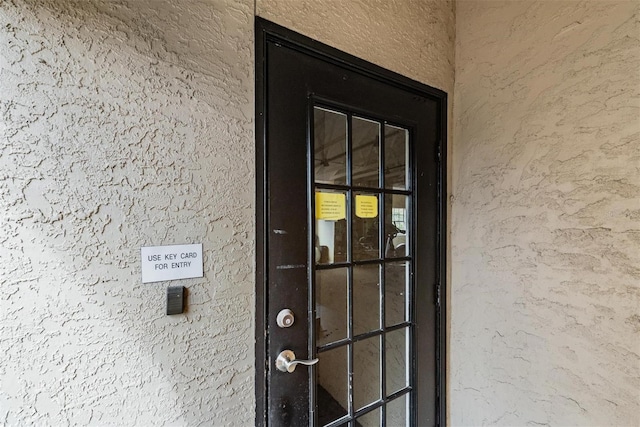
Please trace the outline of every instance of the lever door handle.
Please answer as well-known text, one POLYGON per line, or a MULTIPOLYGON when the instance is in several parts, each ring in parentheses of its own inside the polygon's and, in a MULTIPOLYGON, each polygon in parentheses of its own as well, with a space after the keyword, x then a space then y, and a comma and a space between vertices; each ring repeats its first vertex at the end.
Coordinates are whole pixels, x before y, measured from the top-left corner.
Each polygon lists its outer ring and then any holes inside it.
POLYGON ((283 372, 287 372, 292 373, 295 369, 298 364, 310 366, 316 364, 319 360, 318 358, 310 360, 296 360, 295 357, 296 357, 294 352, 290 350, 283 350, 278 356, 275 363, 277 369, 283 372))

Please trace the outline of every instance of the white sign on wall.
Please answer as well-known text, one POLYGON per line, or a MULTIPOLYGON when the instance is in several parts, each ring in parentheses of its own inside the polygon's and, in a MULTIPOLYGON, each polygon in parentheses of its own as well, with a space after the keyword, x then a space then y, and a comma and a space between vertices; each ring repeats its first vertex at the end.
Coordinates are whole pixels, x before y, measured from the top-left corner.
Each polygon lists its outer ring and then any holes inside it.
POLYGON ((145 247, 141 247, 142 282, 147 283, 180 279, 203 277, 203 267, 202 244, 189 244, 185 245, 176 245, 145 247))

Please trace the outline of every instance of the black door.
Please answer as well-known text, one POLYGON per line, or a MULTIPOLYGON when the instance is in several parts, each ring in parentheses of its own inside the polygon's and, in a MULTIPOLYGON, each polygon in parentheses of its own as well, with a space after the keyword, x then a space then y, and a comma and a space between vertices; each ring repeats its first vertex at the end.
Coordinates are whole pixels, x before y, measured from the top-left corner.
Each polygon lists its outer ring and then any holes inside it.
POLYGON ((444 380, 444 336, 441 292, 444 261, 443 151, 446 94, 337 51, 259 18, 256 25, 258 178, 257 263, 258 289, 256 365, 257 371, 258 424, 274 426, 406 426, 442 424, 444 380))

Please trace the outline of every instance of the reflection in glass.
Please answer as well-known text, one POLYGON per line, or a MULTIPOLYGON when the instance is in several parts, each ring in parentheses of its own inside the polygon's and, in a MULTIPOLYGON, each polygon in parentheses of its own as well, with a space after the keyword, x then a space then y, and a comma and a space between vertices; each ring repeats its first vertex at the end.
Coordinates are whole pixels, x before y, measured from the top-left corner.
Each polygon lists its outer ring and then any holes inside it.
POLYGON ((352 185, 357 186, 370 187, 379 188, 379 152, 380 130, 380 124, 369 120, 353 117, 352 122, 352 185))
POLYGON ((353 332, 354 336, 364 333, 380 329, 380 268, 378 264, 353 266, 353 332))
POLYGON ((379 223, 377 211, 374 216, 371 212, 372 208, 364 212, 358 212, 359 203, 361 205, 363 200, 367 203, 375 198, 376 204, 375 209, 379 203, 380 198, 378 194, 373 194, 361 193, 355 195, 354 200, 353 219, 352 223, 353 241, 353 259, 356 261, 378 259, 380 258, 379 243, 379 223))
POLYGON ((315 240, 315 259, 317 264, 328 264, 347 261, 347 253, 346 194, 347 193, 322 189, 315 192, 315 198, 316 233, 315 240))
POLYGON ((407 289, 409 274, 409 263, 404 261, 385 264, 385 320, 386 326, 392 326, 403 322, 408 319, 407 289))
POLYGON ((409 424, 408 409, 409 411, 409 394, 407 394, 393 400, 386 405, 386 425, 390 427, 399 427, 408 426, 409 424))
POLYGON ((347 229, 346 220, 335 221, 317 220, 316 225, 315 259, 318 264, 328 264, 342 262, 346 261, 347 253, 347 229))
MULTIPOLYGON (((381 412, 380 408, 372 411, 356 419, 356 426, 367 427, 378 427, 382 425, 381 420, 381 412)), ((393 426, 390 424, 386 424, 390 427, 393 426)))
POLYGON ((385 196, 385 256, 388 258, 409 256, 409 247, 408 224, 410 220, 408 216, 409 208, 408 204, 409 199, 406 195, 389 194, 385 196))
POLYGON ((404 388, 409 385, 408 378, 408 342, 409 337, 408 332, 408 328, 401 329, 386 333, 385 338, 385 348, 386 388, 386 395, 388 396, 404 388))
POLYGON ((314 141, 315 153, 314 157, 315 175, 315 182, 329 184, 347 184, 346 178, 347 118, 345 114, 339 113, 318 107, 314 107, 314 141))
POLYGON ((348 313, 347 306, 347 268, 339 268, 341 269, 320 270, 316 270, 316 343, 318 347, 328 343, 342 339, 347 338, 347 317, 348 313))
POLYGON ((388 125, 385 125, 385 187, 396 189, 408 189, 408 130, 388 125))
POLYGON ((348 357, 347 346, 324 352, 318 354, 319 361, 317 365, 318 380, 317 383, 317 396, 318 418, 320 425, 325 425, 348 414, 349 403, 348 394, 348 357))
POLYGON ((376 336, 365 340, 354 342, 353 381, 353 393, 354 409, 357 410, 372 403, 377 401, 381 398, 380 394, 381 388, 380 361, 381 348, 380 343, 380 336, 376 336))

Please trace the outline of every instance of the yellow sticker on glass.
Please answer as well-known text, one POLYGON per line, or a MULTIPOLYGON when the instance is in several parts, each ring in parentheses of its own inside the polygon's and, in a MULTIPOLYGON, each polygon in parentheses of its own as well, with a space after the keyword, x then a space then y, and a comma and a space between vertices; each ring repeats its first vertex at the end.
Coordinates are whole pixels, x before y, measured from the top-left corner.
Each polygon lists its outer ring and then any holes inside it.
POLYGON ((355 211, 357 217, 362 218, 376 218, 378 215, 378 198, 375 196, 359 195, 355 195, 355 211))
POLYGON ((316 219, 321 220, 340 220, 346 218, 346 198, 344 193, 316 192, 315 196, 316 210, 316 219))

